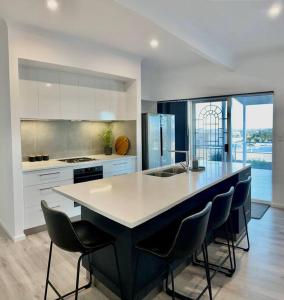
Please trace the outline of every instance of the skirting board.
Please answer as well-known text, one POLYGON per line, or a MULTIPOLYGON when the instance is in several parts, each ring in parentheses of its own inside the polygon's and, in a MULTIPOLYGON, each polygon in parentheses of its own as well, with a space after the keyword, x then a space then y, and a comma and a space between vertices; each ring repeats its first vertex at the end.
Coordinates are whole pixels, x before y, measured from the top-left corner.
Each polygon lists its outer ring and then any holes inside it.
POLYGON ((284 204, 277 203, 273 203, 272 201, 271 206, 273 208, 284 209, 284 204))
POLYGON ((23 240, 26 238, 26 235, 24 234, 13 236, 12 236, 1 222, 0 220, 0 226, 10 239, 14 241, 15 242, 23 240))

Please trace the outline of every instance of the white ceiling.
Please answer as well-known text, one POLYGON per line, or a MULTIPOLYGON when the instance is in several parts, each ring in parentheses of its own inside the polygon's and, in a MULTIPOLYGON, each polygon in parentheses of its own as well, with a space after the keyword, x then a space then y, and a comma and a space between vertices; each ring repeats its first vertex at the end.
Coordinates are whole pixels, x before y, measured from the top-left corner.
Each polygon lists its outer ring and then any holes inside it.
POLYGON ((169 67, 199 63, 205 60, 231 67, 235 66, 238 57, 277 49, 284 49, 284 12, 279 18, 272 20, 267 17, 267 10, 274 1, 270 0, 135 0, 60 0, 61 4, 60 10, 54 13, 47 10, 45 4, 45 0, 0 0, 0 16, 11 22, 42 28, 94 41, 141 57, 147 65, 161 67, 169 67), (148 42, 152 38, 157 38, 160 42, 159 49, 151 49, 148 42))

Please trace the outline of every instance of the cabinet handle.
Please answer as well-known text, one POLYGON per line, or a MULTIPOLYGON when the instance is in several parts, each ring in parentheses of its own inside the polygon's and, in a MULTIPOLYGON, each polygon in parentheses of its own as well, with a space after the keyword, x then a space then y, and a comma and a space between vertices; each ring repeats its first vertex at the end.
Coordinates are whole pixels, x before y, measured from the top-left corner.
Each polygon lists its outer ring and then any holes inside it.
POLYGON ((57 175, 61 173, 59 172, 52 172, 54 173, 40 174, 39 175, 40 177, 52 175, 57 175))
POLYGON ((124 165, 128 164, 128 162, 122 162, 124 163, 119 163, 113 164, 113 166, 124 165))
POLYGON ((62 206, 59 205, 57 205, 49 208, 53 209, 58 208, 62 206))
POLYGON ((52 190, 53 189, 58 187, 60 186, 56 186, 52 187, 46 188, 41 188, 40 191, 52 190))
POLYGON ((115 174, 112 176, 117 176, 126 175, 130 173, 118 173, 120 174, 115 174))

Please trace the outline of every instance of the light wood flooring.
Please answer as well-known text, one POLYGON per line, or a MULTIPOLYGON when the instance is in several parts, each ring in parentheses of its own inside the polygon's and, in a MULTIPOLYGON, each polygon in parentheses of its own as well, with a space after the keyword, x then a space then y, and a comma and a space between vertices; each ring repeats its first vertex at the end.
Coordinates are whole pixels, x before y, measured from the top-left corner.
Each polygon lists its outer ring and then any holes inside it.
MULTIPOLYGON (((214 299, 221 300, 276 300, 284 299, 284 210, 270 209, 261 220, 252 220, 249 225, 251 241, 251 250, 248 254, 238 249, 237 256, 238 269, 232 279, 219 274, 212 280, 214 299)), ((43 295, 49 248, 49 239, 47 233, 43 232, 28 236, 26 240, 15 243, 8 239, 4 232, 0 230, 0 300, 24 300, 43 299, 43 295)), ((58 288, 64 293, 74 288, 77 255, 64 252, 55 247, 52 264, 51 278, 58 288)), ((176 289, 192 295, 192 288, 201 289, 204 282, 202 276, 204 271, 197 267, 190 266, 176 277, 176 289)), ((92 299, 103 300, 108 298, 94 287, 80 294, 80 300, 88 300, 92 299)), ((162 292, 153 299, 158 300, 171 299, 162 292)), ((49 289, 49 299, 55 299, 55 294, 49 289)), ((215 246, 211 246, 210 252, 216 254, 215 246)), ((86 273, 82 270, 82 283, 84 282, 86 273)), ((202 299, 208 299, 207 292, 202 299)), ((223 248, 216 253, 222 254, 223 248)))

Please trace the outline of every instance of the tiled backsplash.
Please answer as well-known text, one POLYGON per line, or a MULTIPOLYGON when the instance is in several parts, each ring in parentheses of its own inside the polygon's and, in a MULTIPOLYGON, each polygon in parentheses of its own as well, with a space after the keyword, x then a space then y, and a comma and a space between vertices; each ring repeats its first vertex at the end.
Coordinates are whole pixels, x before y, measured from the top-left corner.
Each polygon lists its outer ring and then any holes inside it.
MULTIPOLYGON (((105 122, 72 121, 38 121, 22 120, 21 125, 22 153, 23 160, 25 161, 29 155, 38 154, 49 154, 51 158, 59 158, 75 156, 89 155, 103 153, 103 147, 102 140, 100 136, 103 131, 110 124, 105 122)), ((116 121, 111 123, 115 139, 120 135, 125 135, 130 139, 131 147, 128 154, 136 154, 136 121, 116 121)))

